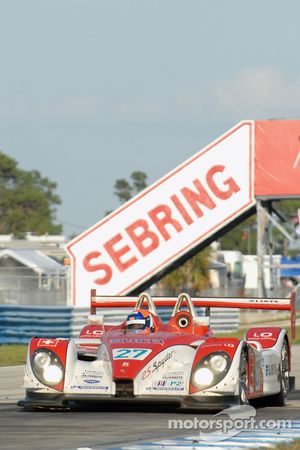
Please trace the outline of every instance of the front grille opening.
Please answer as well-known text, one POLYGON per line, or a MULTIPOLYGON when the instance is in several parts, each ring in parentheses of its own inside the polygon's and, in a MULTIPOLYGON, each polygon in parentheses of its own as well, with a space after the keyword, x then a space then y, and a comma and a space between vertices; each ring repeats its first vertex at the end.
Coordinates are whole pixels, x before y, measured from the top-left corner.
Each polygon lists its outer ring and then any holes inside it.
POLYGON ((95 361, 97 358, 97 354, 90 353, 84 352, 78 352, 78 356, 77 354, 78 360, 85 361, 95 361))
POLYGON ((119 398, 134 397, 133 382, 133 380, 127 380, 118 379, 120 380, 115 380, 116 386, 116 392, 115 396, 119 398))

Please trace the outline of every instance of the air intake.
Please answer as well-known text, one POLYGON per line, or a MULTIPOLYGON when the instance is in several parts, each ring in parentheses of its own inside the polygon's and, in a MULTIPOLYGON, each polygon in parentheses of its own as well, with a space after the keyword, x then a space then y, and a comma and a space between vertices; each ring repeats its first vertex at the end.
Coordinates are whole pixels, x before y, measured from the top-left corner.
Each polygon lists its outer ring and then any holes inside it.
POLYGON ((115 396, 119 398, 123 398, 134 397, 133 384, 133 380, 129 380, 125 379, 127 380, 117 380, 115 381, 116 385, 116 392, 115 396))

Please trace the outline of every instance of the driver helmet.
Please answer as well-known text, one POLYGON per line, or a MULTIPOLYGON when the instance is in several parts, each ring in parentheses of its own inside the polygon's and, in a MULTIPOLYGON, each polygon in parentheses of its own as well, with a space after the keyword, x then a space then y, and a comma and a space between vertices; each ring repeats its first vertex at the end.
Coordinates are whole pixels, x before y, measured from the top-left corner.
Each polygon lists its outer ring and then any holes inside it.
POLYGON ((153 320, 153 319, 150 313, 146 310, 136 310, 131 313, 128 316, 126 320, 126 330, 144 334, 150 333, 154 331, 153 320))

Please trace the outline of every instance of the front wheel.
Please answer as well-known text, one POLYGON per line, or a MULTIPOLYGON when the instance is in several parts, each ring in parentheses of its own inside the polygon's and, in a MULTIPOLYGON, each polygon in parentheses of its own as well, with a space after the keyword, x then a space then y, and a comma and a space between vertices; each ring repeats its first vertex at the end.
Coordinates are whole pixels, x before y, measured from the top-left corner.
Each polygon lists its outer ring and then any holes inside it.
POLYGON ((242 405, 247 405, 249 404, 248 397, 248 373, 247 356, 246 351, 243 350, 241 354, 240 364, 239 379, 239 404, 242 405))

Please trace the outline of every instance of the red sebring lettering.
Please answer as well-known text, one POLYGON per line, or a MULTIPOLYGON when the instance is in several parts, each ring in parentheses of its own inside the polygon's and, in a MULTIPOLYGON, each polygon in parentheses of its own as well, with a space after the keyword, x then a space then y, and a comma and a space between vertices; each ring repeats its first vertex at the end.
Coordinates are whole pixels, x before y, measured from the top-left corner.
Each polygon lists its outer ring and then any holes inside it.
POLYGON ((85 269, 89 272, 103 271, 104 272, 103 276, 96 279, 94 281, 96 284, 101 285, 107 284, 111 279, 112 277, 112 271, 111 267, 107 264, 103 263, 93 264, 92 263, 93 260, 99 258, 101 255, 101 253, 97 251, 93 251, 86 255, 83 261, 83 265, 85 269))
POLYGON ((111 258, 120 272, 122 272, 127 269, 138 261, 136 257, 134 256, 133 256, 125 261, 121 261, 121 257, 125 255, 131 250, 129 246, 127 245, 124 246, 118 249, 118 250, 114 248, 115 245, 119 243, 122 239, 122 235, 119 233, 107 242, 104 245, 104 247, 111 258))
POLYGON ((187 225, 191 225, 193 222, 193 220, 182 203, 179 199, 177 195, 173 195, 172 194, 171 199, 178 211, 181 215, 187 225))
MULTIPOLYGON (((149 225, 147 218, 142 218, 134 221, 125 228, 126 233, 135 247, 142 257, 145 257, 159 247, 162 238, 166 241, 170 240, 174 232, 179 233, 183 230, 185 226, 193 224, 195 219, 191 215, 191 211, 200 219, 204 214, 203 209, 213 210, 217 206, 213 198, 222 200, 226 200, 241 189, 233 178, 229 176, 226 178, 224 174, 226 167, 222 165, 215 165, 207 171, 206 178, 207 187, 204 186, 199 179, 193 179, 193 189, 186 186, 179 188, 182 198, 180 199, 178 194, 174 194, 169 197, 170 205, 164 204, 160 204, 150 210, 148 214, 153 224, 149 225), (179 217, 180 221, 176 218, 179 217)), ((132 253, 132 248, 124 242, 122 245, 123 236, 120 232, 106 242, 103 246, 110 258, 113 264, 102 263, 98 260, 103 254, 99 251, 90 251, 83 260, 83 265, 86 271, 91 272, 99 272, 98 277, 93 281, 99 285, 104 285, 110 282, 112 278, 114 266, 121 272, 125 271, 133 265, 138 262, 138 258, 132 253)))
POLYGON ((186 187, 182 188, 181 191, 183 195, 197 216, 198 218, 203 216, 203 210, 198 206, 198 202, 209 209, 213 209, 217 206, 210 197, 205 189, 198 179, 194 179, 193 183, 197 190, 196 192, 186 187))
POLYGON ((216 165, 211 168, 207 173, 206 178, 207 183, 213 193, 219 198, 223 200, 225 200, 232 196, 232 194, 236 193, 236 192, 240 191, 240 188, 232 177, 231 177, 227 179, 223 182, 223 186, 227 186, 227 189, 223 190, 219 188, 214 180, 214 178, 215 174, 224 172, 225 168, 223 165, 216 165))
POLYGON ((139 219, 127 227, 126 226, 126 230, 129 236, 141 254, 142 256, 146 256, 154 250, 159 247, 159 239, 157 235, 153 231, 149 230, 149 226, 146 220, 142 219, 139 219))
POLYGON ((172 237, 169 233, 166 228, 168 225, 173 227, 178 232, 182 231, 183 229, 181 225, 177 220, 172 217, 172 211, 170 207, 166 205, 162 204, 151 210, 148 214, 162 236, 166 241, 172 237))

